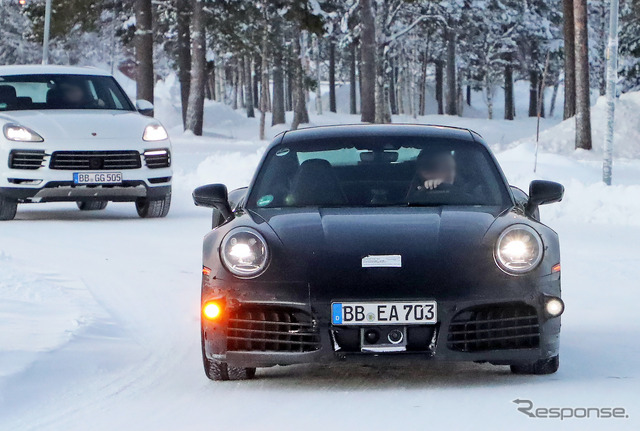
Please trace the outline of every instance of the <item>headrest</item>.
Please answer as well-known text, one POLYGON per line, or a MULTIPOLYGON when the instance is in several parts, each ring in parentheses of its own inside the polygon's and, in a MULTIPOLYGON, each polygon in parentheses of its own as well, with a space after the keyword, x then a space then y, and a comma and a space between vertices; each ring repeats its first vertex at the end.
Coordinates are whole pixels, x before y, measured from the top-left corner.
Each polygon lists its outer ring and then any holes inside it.
POLYGON ((14 87, 9 85, 0 85, 0 103, 11 104, 15 103, 17 95, 14 87))

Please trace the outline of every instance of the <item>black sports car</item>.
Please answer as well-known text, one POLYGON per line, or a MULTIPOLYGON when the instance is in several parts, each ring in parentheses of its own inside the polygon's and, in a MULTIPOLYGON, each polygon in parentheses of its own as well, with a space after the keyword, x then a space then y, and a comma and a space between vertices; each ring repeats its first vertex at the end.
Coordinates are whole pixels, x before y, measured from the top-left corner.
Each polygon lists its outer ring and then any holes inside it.
POLYGON ((422 360, 478 361, 510 366, 514 373, 549 374, 558 369, 560 317, 565 307, 560 297, 560 256, 558 234, 539 221, 538 205, 562 200, 564 189, 560 184, 546 181, 532 181, 528 195, 510 186, 484 140, 471 130, 436 126, 398 125, 356 125, 313 128, 282 133, 270 144, 249 187, 228 192, 224 184, 201 186, 193 194, 196 205, 215 208, 213 229, 204 239, 202 295, 202 351, 206 375, 213 380, 252 378, 257 367, 337 360, 377 361, 410 358, 422 360))

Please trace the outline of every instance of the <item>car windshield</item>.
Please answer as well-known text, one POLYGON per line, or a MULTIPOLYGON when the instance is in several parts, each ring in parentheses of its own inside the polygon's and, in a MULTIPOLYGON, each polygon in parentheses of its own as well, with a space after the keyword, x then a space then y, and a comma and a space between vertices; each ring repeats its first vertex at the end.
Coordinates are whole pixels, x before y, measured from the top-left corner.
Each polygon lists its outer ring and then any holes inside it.
POLYGON ((33 110, 86 109, 121 110, 134 111, 133 106, 113 77, 107 76, 73 75, 67 74, 39 74, 31 75, 0 76, 0 111, 33 110))
POLYGON ((475 142, 450 139, 423 137, 390 137, 378 138, 370 137, 308 141, 288 145, 280 144, 270 150, 261 167, 247 202, 247 208, 321 207, 419 206, 466 205, 506 206, 510 201, 506 185, 496 164, 485 147, 475 142))

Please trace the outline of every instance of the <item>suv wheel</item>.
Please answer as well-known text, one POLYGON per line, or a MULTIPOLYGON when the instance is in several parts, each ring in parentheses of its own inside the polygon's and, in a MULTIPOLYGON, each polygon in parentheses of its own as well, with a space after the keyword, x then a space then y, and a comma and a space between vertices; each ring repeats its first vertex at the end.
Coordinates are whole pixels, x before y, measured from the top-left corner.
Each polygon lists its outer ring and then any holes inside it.
POLYGON ((171 203, 171 191, 162 198, 153 200, 146 198, 138 198, 135 204, 138 215, 142 218, 154 218, 165 217, 169 211, 171 203))
POLYGON ((78 207, 81 211, 93 211, 102 210, 106 208, 108 203, 108 201, 78 201, 76 202, 78 207))
POLYGON ((13 220, 15 217, 17 209, 17 202, 4 197, 0 196, 0 220, 13 220))

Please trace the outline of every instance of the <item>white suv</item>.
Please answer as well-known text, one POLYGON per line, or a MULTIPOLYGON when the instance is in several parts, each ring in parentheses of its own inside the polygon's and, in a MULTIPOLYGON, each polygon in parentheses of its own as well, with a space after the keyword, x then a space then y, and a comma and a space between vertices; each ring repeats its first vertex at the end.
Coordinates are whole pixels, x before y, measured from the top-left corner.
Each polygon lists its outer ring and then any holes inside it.
POLYGON ((93 68, 54 66, 0 66, 0 220, 14 219, 18 203, 76 201, 80 210, 103 210, 109 201, 130 201, 135 203, 138 214, 142 217, 163 217, 167 215, 171 200, 171 145, 166 131, 158 121, 139 112, 154 109, 150 102, 138 101, 135 107, 115 79, 109 74, 93 68))

